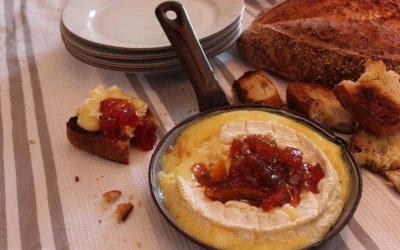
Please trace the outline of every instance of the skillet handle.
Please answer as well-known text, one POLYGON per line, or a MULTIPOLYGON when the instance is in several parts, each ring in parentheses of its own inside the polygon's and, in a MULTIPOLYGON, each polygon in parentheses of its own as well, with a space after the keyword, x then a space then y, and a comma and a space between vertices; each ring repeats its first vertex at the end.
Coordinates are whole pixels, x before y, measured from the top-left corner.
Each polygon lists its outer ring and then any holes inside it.
POLYGON ((193 30, 184 8, 180 3, 173 1, 169 1, 159 4, 155 11, 157 17, 164 31, 177 54, 189 77, 197 97, 200 112, 216 107, 224 106, 229 104, 224 93, 221 89, 201 46, 193 30), (175 13, 176 18, 172 20, 168 18, 167 13, 171 14, 175 13))

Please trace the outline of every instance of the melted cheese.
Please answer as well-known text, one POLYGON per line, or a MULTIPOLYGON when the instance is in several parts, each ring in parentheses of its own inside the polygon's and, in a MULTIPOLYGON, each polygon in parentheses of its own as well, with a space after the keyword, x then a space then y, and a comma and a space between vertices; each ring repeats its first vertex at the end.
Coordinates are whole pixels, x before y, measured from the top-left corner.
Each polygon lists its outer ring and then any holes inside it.
POLYGON ((125 99, 132 103, 135 108, 136 114, 139 117, 144 117, 147 111, 148 107, 146 103, 138 99, 132 97, 128 95, 115 85, 107 89, 105 89, 103 85, 99 85, 94 89, 89 92, 90 97, 85 100, 83 105, 77 110, 78 121, 77 122, 80 127, 88 131, 96 131, 100 129, 99 118, 100 114, 99 110, 101 101, 110 98, 114 98, 125 99))
POLYGON ((341 155, 340 148, 326 139, 310 128, 284 117, 260 111, 235 111, 214 116, 200 121, 182 133, 172 151, 165 155, 163 159, 163 171, 160 175, 160 182, 167 206, 183 227, 200 240, 218 248, 229 249, 262 249, 267 247, 271 249, 289 249, 302 248, 317 241, 325 234, 340 215, 341 209, 348 196, 350 185, 347 169, 341 155), (320 193, 316 195, 309 193, 303 194, 301 203, 294 208, 288 204, 269 213, 262 212, 259 208, 254 207, 242 202, 232 201, 223 204, 219 202, 211 202, 204 196, 204 192, 193 180, 190 168, 196 162, 209 163, 226 156, 229 149, 229 144, 233 138, 244 136, 248 134, 263 134, 272 136, 280 146, 291 146, 303 148, 303 157, 311 163, 322 163, 327 178, 320 181, 319 186, 320 193))

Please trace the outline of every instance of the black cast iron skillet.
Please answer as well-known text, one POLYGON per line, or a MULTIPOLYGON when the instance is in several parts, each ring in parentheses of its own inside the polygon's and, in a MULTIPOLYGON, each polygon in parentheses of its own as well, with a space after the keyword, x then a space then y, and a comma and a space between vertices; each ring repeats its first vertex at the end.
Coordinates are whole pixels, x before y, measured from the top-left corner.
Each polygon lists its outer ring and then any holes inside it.
POLYGON ((183 6, 179 2, 170 1, 160 4, 156 9, 156 15, 159 21, 189 76, 197 97, 200 113, 186 119, 177 125, 164 136, 153 153, 149 169, 149 180, 152 196, 160 212, 173 227, 188 238, 202 246, 209 248, 213 248, 191 235, 181 226, 176 221, 167 208, 159 185, 158 174, 162 170, 161 165, 161 159, 165 151, 176 143, 176 139, 183 131, 199 121, 212 116, 227 112, 242 110, 256 110, 271 113, 288 118, 307 126, 326 138, 330 141, 340 146, 342 150, 342 156, 347 163, 352 186, 350 196, 339 219, 329 232, 321 240, 309 247, 315 247, 319 246, 336 235, 347 223, 351 218, 357 207, 361 196, 362 188, 362 182, 358 167, 347 147, 347 142, 328 131, 318 124, 299 114, 285 109, 256 105, 238 105, 228 106, 228 102, 218 83, 199 43, 193 31, 183 6), (170 14, 174 14, 175 18, 169 19, 170 14))

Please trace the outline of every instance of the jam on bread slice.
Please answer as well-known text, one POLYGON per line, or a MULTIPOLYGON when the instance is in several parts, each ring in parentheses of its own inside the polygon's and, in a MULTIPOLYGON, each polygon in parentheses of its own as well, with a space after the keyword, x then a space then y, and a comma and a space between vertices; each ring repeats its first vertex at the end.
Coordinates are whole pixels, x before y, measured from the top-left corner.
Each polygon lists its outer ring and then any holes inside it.
POLYGON ((77 112, 77 116, 71 117, 67 123, 67 136, 70 142, 76 147, 107 159, 120 163, 129 164, 129 155, 130 143, 134 144, 138 148, 145 151, 152 149, 157 139, 156 134, 159 124, 148 108, 147 104, 124 93, 116 86, 106 89, 101 85, 90 92, 90 97, 85 100, 84 104, 77 112))

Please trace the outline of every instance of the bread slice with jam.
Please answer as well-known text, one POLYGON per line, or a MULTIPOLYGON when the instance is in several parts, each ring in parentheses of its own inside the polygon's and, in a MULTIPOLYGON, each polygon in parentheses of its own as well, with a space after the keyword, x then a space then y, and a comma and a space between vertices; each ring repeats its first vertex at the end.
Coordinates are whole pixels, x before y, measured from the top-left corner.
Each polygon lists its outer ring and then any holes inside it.
POLYGON ((104 135, 102 131, 88 131, 81 128, 77 123, 78 117, 74 116, 75 117, 71 117, 67 123, 67 136, 71 144, 78 148, 92 153, 107 159, 113 161, 125 164, 129 164, 129 155, 130 143, 129 139, 124 139, 109 137, 104 135))
POLYGON ((100 85, 95 89, 90 92, 91 97, 85 100, 84 104, 77 112, 77 116, 71 117, 67 123, 67 137, 72 145, 78 148, 112 161, 125 164, 129 164, 129 152, 131 143, 143 151, 152 150, 157 139, 156 132, 159 127, 159 123, 148 108, 147 104, 140 100, 129 96, 122 92, 122 90, 115 86, 107 89, 100 85))

